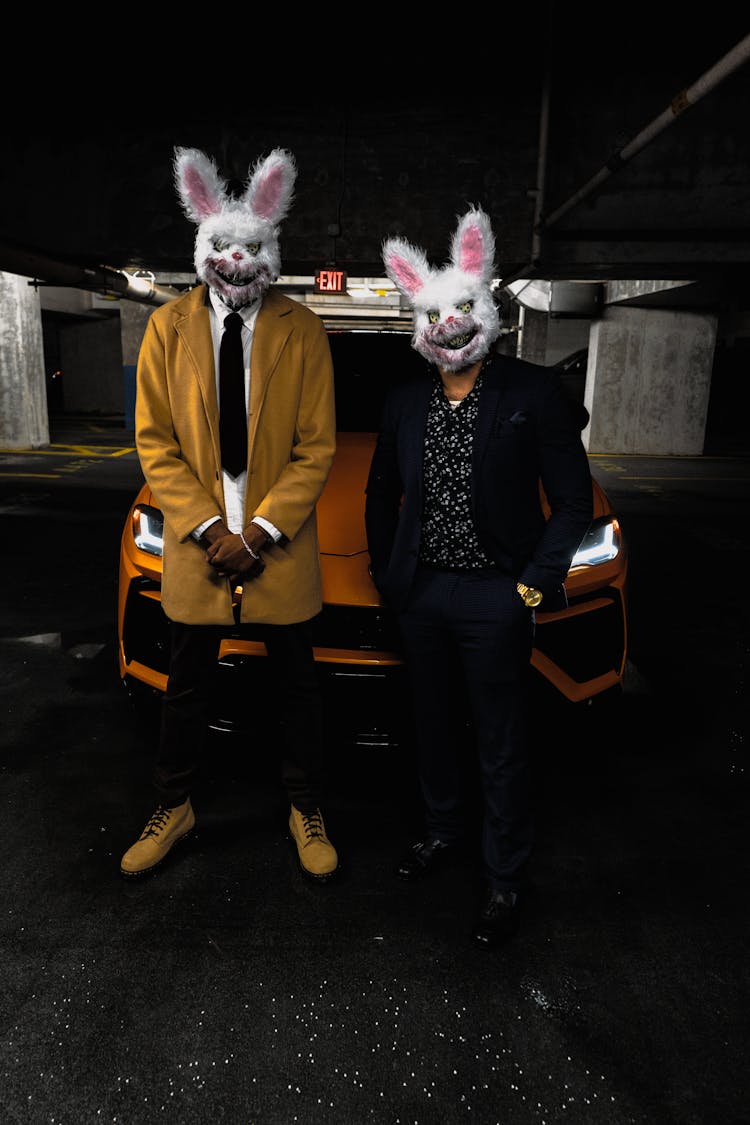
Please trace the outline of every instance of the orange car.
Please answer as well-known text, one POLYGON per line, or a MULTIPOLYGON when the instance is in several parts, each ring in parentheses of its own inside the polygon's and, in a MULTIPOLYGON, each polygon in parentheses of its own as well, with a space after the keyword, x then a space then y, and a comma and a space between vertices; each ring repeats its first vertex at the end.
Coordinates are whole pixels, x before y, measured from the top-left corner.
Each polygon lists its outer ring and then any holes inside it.
MULTIPOLYGON (((340 734, 356 743, 378 745, 397 741, 402 710, 403 666, 397 631, 370 578, 364 519, 365 487, 385 392, 389 382, 412 371, 417 360, 406 333, 367 331, 329 332, 335 369, 338 431, 335 461, 317 509, 321 550, 324 607, 315 625, 315 656, 340 734)), ((618 691, 622 688, 627 648, 626 601, 627 554, 619 523, 602 488, 594 481, 594 519, 573 561, 566 582, 568 609, 554 613, 538 612, 532 663, 541 686, 551 687, 560 698, 576 705, 618 691)), ((142 687, 159 696, 165 689, 168 657, 166 620, 160 605, 161 558, 163 517, 147 484, 135 498, 121 536, 118 601, 119 670, 123 682, 133 693, 142 687)), ((238 677, 251 661, 256 672, 262 672, 263 642, 230 638, 221 643, 214 728, 232 730, 237 720, 232 706, 238 677)))

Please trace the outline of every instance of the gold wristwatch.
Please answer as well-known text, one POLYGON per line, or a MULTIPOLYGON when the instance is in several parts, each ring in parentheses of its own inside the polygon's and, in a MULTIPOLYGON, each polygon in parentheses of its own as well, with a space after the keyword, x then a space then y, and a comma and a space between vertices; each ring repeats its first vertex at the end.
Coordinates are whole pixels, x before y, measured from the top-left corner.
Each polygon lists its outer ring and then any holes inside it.
POLYGON ((519 582, 517 585, 517 590, 523 601, 525 606, 532 608, 538 607, 541 604, 543 596, 541 591, 536 588, 529 586, 519 582))

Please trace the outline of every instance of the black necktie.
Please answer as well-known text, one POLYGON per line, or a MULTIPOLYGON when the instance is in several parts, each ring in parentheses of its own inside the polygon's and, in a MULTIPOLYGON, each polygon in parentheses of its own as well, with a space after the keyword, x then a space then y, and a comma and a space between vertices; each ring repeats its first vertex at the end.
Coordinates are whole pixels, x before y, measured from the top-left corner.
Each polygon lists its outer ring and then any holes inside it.
POLYGON ((220 436, 222 465, 233 477, 245 470, 247 462, 247 411, 245 399, 245 376, 241 332, 244 321, 238 313, 232 312, 224 320, 224 330, 220 344, 219 363, 220 436))

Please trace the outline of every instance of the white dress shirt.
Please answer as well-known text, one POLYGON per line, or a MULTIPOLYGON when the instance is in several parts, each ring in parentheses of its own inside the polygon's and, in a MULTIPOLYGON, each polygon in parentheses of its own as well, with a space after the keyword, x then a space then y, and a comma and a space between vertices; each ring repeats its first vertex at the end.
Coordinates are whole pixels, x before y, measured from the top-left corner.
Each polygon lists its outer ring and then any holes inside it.
MULTIPOLYGON (((243 531, 244 497, 247 479, 246 470, 234 477, 223 469, 222 477, 228 529, 235 533, 243 531)), ((214 291, 209 288, 209 311, 215 364, 217 401, 220 405, 219 374, 219 353, 221 340, 224 330, 224 320, 231 312, 214 291)), ((254 331, 261 300, 238 311, 243 321, 242 335, 246 411, 249 404, 250 372, 250 361, 254 331)), ((257 523, 277 542, 281 537, 281 533, 273 524, 261 517, 255 516, 251 522, 257 523)), ((222 517, 215 516, 195 528, 192 534, 194 538, 200 539, 206 528, 222 517)))

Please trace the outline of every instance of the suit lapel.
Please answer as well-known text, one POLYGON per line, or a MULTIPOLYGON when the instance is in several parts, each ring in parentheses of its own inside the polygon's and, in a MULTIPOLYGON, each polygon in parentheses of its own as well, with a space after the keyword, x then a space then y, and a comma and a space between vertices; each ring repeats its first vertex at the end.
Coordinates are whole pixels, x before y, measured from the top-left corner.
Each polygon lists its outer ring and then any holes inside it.
POLYGON ((475 476, 484 456, 502 395, 502 387, 499 369, 493 363, 485 369, 482 375, 482 383, 480 393, 478 414, 473 446, 473 465, 475 476))
POLYGON ((476 491, 480 477, 480 470, 498 410, 502 395, 502 387, 499 367, 492 360, 482 373, 482 383, 480 392, 478 414, 472 449, 472 502, 476 504, 476 491))
POLYGON ((415 384, 404 431, 406 440, 403 455, 407 471, 404 476, 410 476, 416 481, 420 503, 423 495, 423 452, 426 430, 426 425, 433 385, 432 378, 426 378, 415 384))

